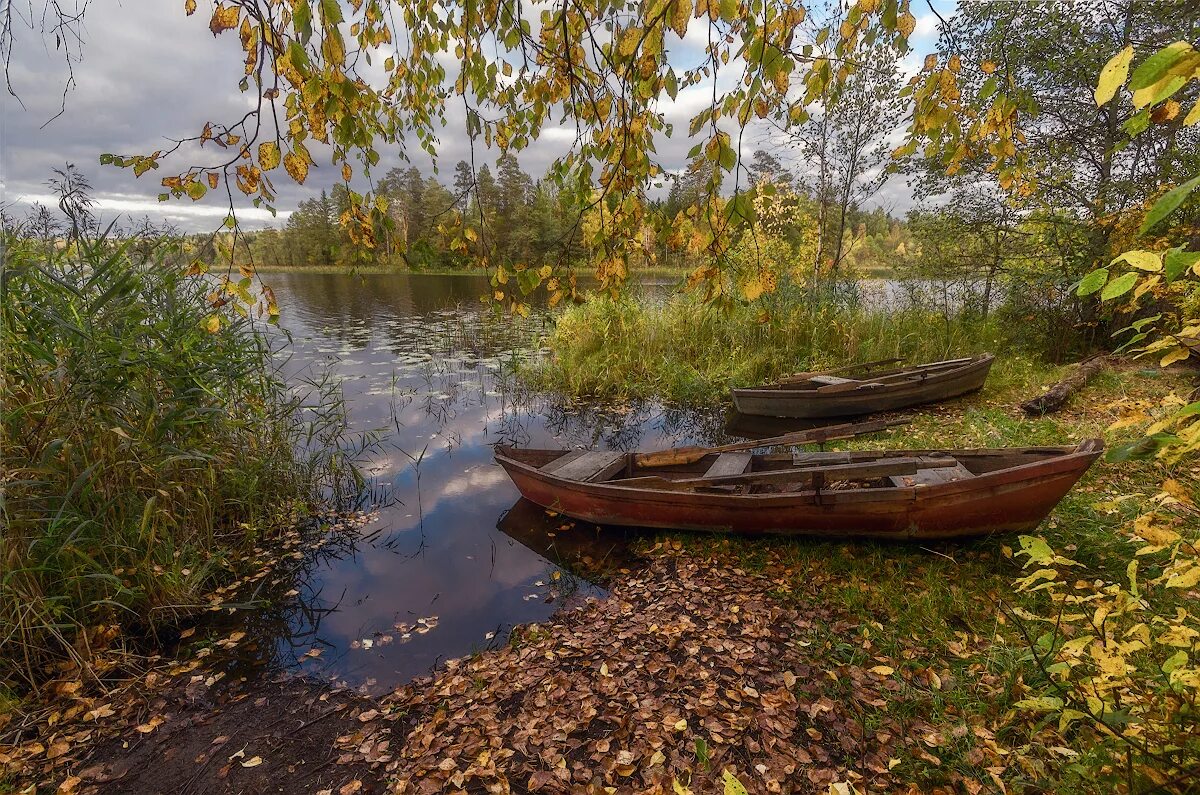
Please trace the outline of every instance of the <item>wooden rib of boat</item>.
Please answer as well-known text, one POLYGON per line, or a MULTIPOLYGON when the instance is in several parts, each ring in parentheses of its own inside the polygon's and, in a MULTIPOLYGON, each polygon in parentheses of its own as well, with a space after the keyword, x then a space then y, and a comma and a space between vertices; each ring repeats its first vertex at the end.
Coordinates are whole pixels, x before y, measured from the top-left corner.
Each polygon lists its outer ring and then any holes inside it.
POLYGON ((639 468, 632 453, 523 449, 497 445, 494 454, 526 499, 576 519, 606 525, 803 536, 864 537, 907 540, 956 538, 1031 529, 1041 522, 1103 451, 1103 442, 1094 438, 1076 446, 957 450, 867 451, 753 455, 745 452, 712 454, 690 464, 671 467, 639 468))
POLYGON ((895 359, 850 366, 827 371, 801 374, 768 385, 732 390, 733 402, 741 414, 796 418, 824 418, 862 415, 948 399, 981 389, 994 359, 990 353, 979 356, 948 360, 907 367, 887 367, 896 363, 895 359))

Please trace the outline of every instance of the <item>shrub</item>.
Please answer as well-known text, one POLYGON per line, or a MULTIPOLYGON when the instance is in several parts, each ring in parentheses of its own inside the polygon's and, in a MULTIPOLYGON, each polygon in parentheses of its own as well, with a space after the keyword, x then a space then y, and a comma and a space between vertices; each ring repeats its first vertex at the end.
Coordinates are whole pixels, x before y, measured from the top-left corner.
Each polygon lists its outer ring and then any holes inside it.
POLYGON ((225 576, 240 554, 293 521, 293 510, 347 476, 336 454, 302 452, 304 440, 340 431, 336 416, 302 420, 299 402, 273 368, 268 336, 229 305, 214 310, 213 279, 182 272, 175 242, 144 236, 122 240, 73 222, 70 235, 34 238, 27 228, 4 227, 5 260, 0 285, 3 375, 0 438, 3 459, 0 558, 0 685, 35 686, 47 665, 65 659, 86 665, 97 643, 120 642, 127 628, 151 629, 177 606, 192 604, 225 576))

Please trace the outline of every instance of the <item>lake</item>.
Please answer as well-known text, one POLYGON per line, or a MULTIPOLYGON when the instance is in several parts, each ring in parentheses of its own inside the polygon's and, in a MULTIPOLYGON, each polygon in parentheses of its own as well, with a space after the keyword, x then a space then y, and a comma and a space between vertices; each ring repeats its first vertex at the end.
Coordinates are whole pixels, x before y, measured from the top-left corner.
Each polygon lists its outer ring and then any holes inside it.
MULTIPOLYGON (((275 332, 279 367, 298 393, 312 393, 311 382, 323 378, 335 380, 344 399, 351 432, 378 438, 361 463, 366 480, 361 506, 372 518, 358 533, 339 535, 338 542, 303 560, 297 575, 267 609, 244 611, 230 619, 257 637, 247 661, 255 668, 297 671, 369 692, 382 692, 429 672, 442 662, 506 643, 513 625, 545 620, 570 601, 605 595, 601 583, 630 560, 631 533, 568 522, 524 501, 492 456, 493 443, 525 446, 633 450, 771 436, 806 426, 800 422, 734 416, 723 407, 681 408, 649 403, 576 403, 522 389, 513 374, 518 362, 546 354, 543 339, 553 328, 545 309, 535 309, 530 318, 506 318, 479 298, 492 290, 485 275, 368 274, 281 272, 265 274, 283 312, 275 332)), ((897 282, 862 282, 860 294, 866 304, 906 301, 897 282)), ((630 288, 666 296, 675 283, 659 279, 630 288)))
POLYGON ((344 539, 305 563, 294 594, 275 607, 244 618, 259 634, 259 651, 273 667, 294 670, 372 692, 387 690, 429 671, 440 662, 505 643, 513 625, 545 620, 565 602, 605 593, 589 576, 621 565, 629 551, 625 533, 577 525, 524 502, 491 454, 495 442, 534 446, 631 450, 727 440, 724 410, 675 410, 657 405, 575 405, 518 389, 511 374, 519 358, 541 355, 539 337, 551 327, 541 314, 516 322, 498 316, 478 299, 490 290, 485 276, 276 273, 266 275, 282 310, 280 325, 293 339, 280 353, 280 365, 298 390, 322 372, 340 383, 353 431, 384 434, 363 465, 373 518, 354 539, 344 539))

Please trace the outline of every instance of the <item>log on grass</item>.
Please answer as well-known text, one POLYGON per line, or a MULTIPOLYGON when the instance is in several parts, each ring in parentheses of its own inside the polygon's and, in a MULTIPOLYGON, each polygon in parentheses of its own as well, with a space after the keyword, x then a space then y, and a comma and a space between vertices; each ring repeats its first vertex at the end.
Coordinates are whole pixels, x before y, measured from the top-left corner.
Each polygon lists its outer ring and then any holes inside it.
POLYGON ((1032 416, 1040 416, 1058 411, 1062 408, 1073 393, 1083 387, 1098 372, 1109 364, 1107 357, 1100 355, 1085 360, 1079 363, 1069 375, 1039 396, 1021 404, 1022 411, 1032 416))

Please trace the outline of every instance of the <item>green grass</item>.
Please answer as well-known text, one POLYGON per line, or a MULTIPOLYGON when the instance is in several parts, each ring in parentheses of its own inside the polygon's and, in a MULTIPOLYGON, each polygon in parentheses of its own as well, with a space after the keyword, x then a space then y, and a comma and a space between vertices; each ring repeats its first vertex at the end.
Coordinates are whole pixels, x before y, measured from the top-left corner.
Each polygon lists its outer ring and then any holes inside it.
POLYGON ((297 443, 312 433, 317 443, 335 441, 340 427, 336 403, 317 419, 303 419, 299 402, 274 371, 267 340, 229 305, 220 311, 210 308, 211 281, 183 274, 166 242, 148 255, 134 253, 155 243, 147 240, 78 239, 66 247, 48 246, 5 229, 6 255, 2 277, 2 399, 0 409, 0 447, 5 475, 0 546, 0 685, 18 692, 35 687, 53 666, 87 666, 103 648, 137 644, 228 576, 242 554, 294 522, 296 509, 319 497, 322 488, 351 487, 336 448, 301 456, 297 443), (221 328, 209 328, 215 311, 221 328))
POLYGON ((548 342, 555 356, 523 374, 531 384, 575 397, 628 398, 658 398, 673 402, 695 403, 723 399, 730 387, 760 383, 791 372, 832 367, 845 363, 903 356, 912 361, 930 361, 1005 347, 1007 341, 996 324, 952 318, 917 309, 892 313, 791 301, 785 296, 761 305, 717 309, 682 295, 663 301, 599 298, 565 310, 548 342))

